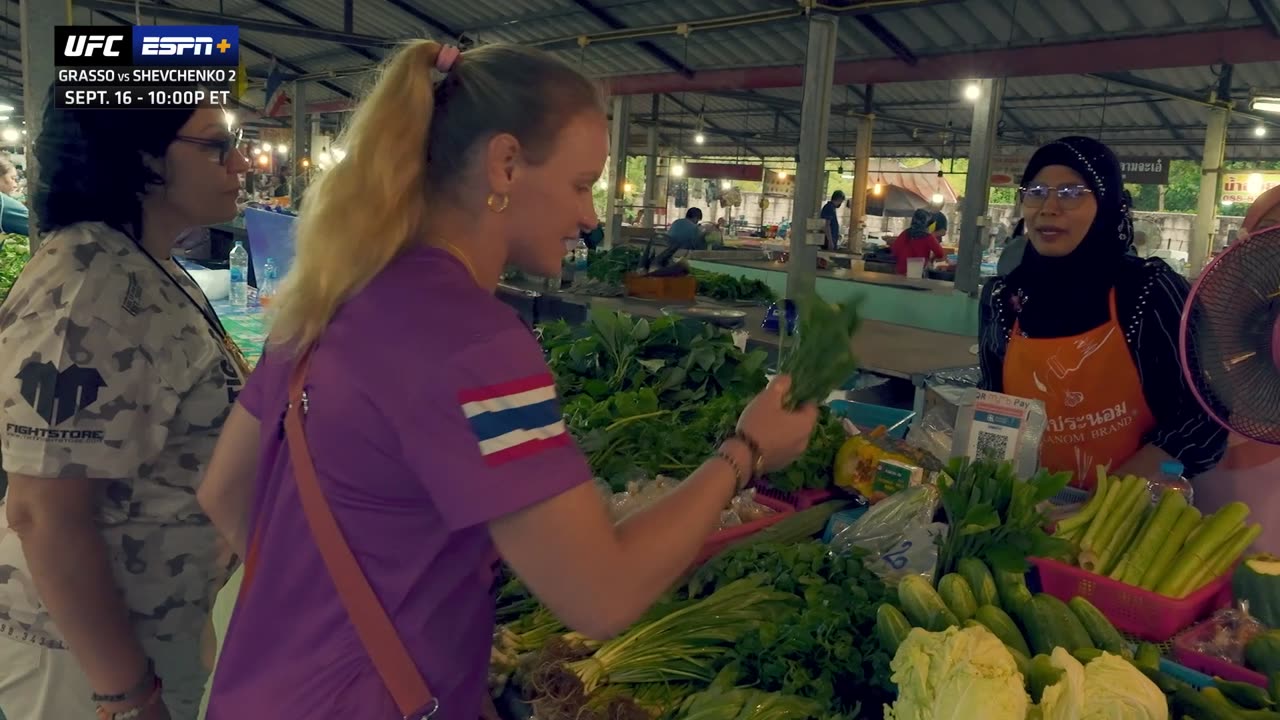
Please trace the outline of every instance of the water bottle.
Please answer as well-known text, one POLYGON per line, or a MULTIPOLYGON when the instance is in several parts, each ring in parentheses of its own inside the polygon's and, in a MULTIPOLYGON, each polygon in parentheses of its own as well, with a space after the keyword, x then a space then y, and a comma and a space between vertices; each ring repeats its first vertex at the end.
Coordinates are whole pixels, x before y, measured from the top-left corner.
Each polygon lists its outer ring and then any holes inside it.
POLYGON ((589 250, 584 240, 580 239, 575 247, 574 256, 574 265, 576 270, 586 270, 588 264, 589 250))
POLYGON ((272 258, 267 259, 263 266, 263 278, 259 280, 258 293, 258 299, 261 306, 267 306, 273 299, 277 289, 278 269, 272 258))
POLYGON ((1162 462, 1159 474, 1147 479, 1148 487, 1151 493, 1153 504, 1157 503, 1165 490, 1171 489, 1182 493, 1188 504, 1192 504, 1194 492, 1191 483, 1183 476, 1184 468, 1183 464, 1175 460, 1162 462))
POLYGON ((247 249, 243 245, 242 241, 237 240, 229 255, 230 283, 230 300, 232 305, 238 307, 245 307, 248 303, 248 269, 249 261, 247 249))

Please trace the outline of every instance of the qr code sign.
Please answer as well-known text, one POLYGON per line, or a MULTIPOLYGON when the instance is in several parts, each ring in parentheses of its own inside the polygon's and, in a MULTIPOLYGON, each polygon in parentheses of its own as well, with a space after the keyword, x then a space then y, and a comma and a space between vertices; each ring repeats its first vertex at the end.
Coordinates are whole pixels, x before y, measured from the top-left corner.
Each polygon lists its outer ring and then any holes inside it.
POLYGON ((988 459, 1000 461, 1007 459, 1009 435, 979 431, 977 439, 977 450, 976 454, 978 458, 988 459))

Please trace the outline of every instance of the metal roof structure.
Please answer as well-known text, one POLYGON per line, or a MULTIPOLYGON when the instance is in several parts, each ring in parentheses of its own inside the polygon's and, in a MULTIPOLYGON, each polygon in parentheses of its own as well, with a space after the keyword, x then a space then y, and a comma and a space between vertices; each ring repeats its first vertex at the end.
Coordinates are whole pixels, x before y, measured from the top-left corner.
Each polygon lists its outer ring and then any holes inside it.
MULTIPOLYGON (((286 124, 289 117, 264 117, 261 80, 274 60, 289 75, 308 79, 307 102, 312 112, 340 112, 357 99, 371 68, 401 40, 424 37, 468 45, 510 41, 545 47, 605 81, 612 93, 633 95, 633 148, 643 148, 644 124, 657 122, 663 149, 691 155, 794 156, 807 34, 805 7, 841 15, 830 144, 832 157, 853 156, 855 113, 875 113, 875 155, 953 157, 967 154, 971 110, 961 93, 968 78, 1007 76, 1001 138, 1007 144, 1032 145, 1069 132, 1099 136, 1126 155, 1199 159, 1208 102, 1215 97, 1237 100, 1227 158, 1280 160, 1280 115, 1251 115, 1247 102, 1250 92, 1280 88, 1280 0, 1144 0, 1141 4, 1098 0, 824 0, 799 4, 792 0, 429 0, 72 0, 75 24, 145 23, 234 24, 241 26, 241 53, 255 82, 245 100, 248 124, 286 124), (692 143, 698 127, 708 136, 705 146, 692 143), (1272 130, 1267 138, 1254 136, 1260 123, 1272 130)), ((0 0, 0 97, 15 87, 18 0, 0 0)))

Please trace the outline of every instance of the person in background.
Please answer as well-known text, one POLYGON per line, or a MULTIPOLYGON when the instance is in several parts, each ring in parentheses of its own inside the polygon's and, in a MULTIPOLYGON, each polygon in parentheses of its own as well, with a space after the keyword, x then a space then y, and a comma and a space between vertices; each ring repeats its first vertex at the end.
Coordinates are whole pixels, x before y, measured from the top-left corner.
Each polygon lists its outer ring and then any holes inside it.
POLYGON ((598 222, 594 228, 580 232, 579 237, 587 247, 589 251, 594 252, 602 245, 604 238, 604 226, 602 222, 598 222))
POLYGON ((695 207, 690 207, 684 217, 673 222, 667 231, 670 245, 679 249, 692 250, 699 250, 706 249, 705 233, 699 226, 703 217, 702 209, 695 207))
POLYGON ((1028 242, 1025 229, 1025 220, 1019 219, 1012 233, 1001 250, 997 263, 997 276, 1008 276, 1021 262, 1028 242))
POLYGON ((788 380, 775 381, 750 403, 719 449, 663 500, 615 525, 584 456, 566 430, 542 348, 513 310, 493 295, 503 268, 512 263, 533 276, 550 276, 560 268, 564 239, 598 224, 591 194, 609 154, 605 108, 596 84, 569 65, 532 47, 492 44, 463 52, 430 41, 414 41, 392 56, 369 96, 357 106, 341 143, 348 153, 312 186, 297 224, 295 261, 279 295, 268 349, 231 414, 200 492, 201 503, 246 562, 243 583, 220 656, 208 707, 207 720, 322 717, 385 720, 402 717, 355 630, 312 534, 289 453, 281 428, 294 371, 303 373, 307 389, 305 430, 322 494, 359 566, 353 576, 368 583, 409 655, 407 672, 420 676, 438 701, 438 718, 470 720, 481 714, 494 629, 493 563, 500 556, 549 609, 576 631, 601 639, 628 628, 690 566, 729 501, 758 471, 785 466, 804 450, 816 421, 817 408, 782 409, 788 380), (342 202, 359 189, 360 204, 342 202))
POLYGON ((939 211, 934 213, 930 228, 933 235, 941 244, 943 237, 948 233, 948 220, 946 216, 943 212, 939 211))
POLYGON ((0 516, 0 708, 12 719, 45 720, 118 716, 149 720, 194 718, 206 675, 199 647, 213 593, 226 575, 217 534, 196 501, 196 489, 221 427, 248 372, 199 287, 170 256, 174 244, 186 229, 230 220, 237 212, 238 175, 249 169, 220 108, 126 111, 57 109, 50 101, 34 149, 41 173, 31 195, 44 239, 0 309, 0 446, 10 483, 0 516))
POLYGON ((1237 236, 1237 241, 1245 239, 1252 233, 1280 226, 1280 185, 1264 192, 1251 204, 1237 236))
POLYGON ((826 230, 824 244, 824 249, 831 251, 837 250, 841 237, 838 211, 846 199, 845 193, 841 190, 836 190, 831 194, 829 202, 825 203, 820 212, 820 217, 826 221, 826 230))
POLYGON ((923 258, 927 264, 932 259, 943 259, 947 256, 938 239, 930 227, 935 221, 934 213, 924 208, 914 210, 909 227, 894 240, 890 248, 896 262, 896 273, 905 276, 908 271, 908 260, 915 258, 923 258))
POLYGON ((984 286, 980 302, 979 353, 983 388, 1043 402, 1049 420, 1041 451, 1041 465, 1052 471, 1071 471, 1078 487, 1092 488, 1098 465, 1109 467, 1112 474, 1154 476, 1164 461, 1180 460, 1189 476, 1211 468, 1222 456, 1227 433, 1203 413, 1186 383, 1178 360, 1177 330, 1189 288, 1187 281, 1160 259, 1142 259, 1129 254, 1133 231, 1128 194, 1124 189, 1120 164, 1108 146, 1086 137, 1066 137, 1037 149, 1021 178, 1020 201, 1028 241, 1019 265, 1005 277, 997 277, 984 286))
POLYGON ((28 210, 25 204, 15 199, 14 195, 17 191, 19 186, 19 179, 17 167, 7 158, 0 156, 0 232, 24 235, 29 235, 28 220, 28 210))

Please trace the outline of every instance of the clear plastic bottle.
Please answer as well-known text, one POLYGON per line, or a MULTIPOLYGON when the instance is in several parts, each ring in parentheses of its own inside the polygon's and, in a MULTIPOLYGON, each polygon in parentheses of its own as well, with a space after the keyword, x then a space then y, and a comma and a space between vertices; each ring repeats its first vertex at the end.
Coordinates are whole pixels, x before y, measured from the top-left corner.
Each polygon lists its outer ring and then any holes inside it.
POLYGON ((1176 490, 1182 493, 1189 505, 1193 502, 1194 494, 1192 485, 1183 475, 1185 468, 1181 462, 1174 460, 1162 462, 1160 472, 1154 476, 1147 479, 1148 487, 1151 493, 1153 504, 1157 503, 1165 490, 1170 489, 1176 490))
POLYGON ((584 240, 580 239, 575 247, 574 256, 574 265, 576 270, 584 270, 587 268, 589 256, 589 249, 584 240))
POLYGON ((248 305, 248 274, 249 258, 247 250, 243 245, 242 241, 237 240, 229 255, 230 285, 230 301, 233 306, 244 307, 248 305))
POLYGON ((259 279, 258 290, 258 300, 260 305, 265 307, 273 300, 277 290, 278 273, 278 269, 272 258, 268 258, 263 266, 263 278, 259 279))

